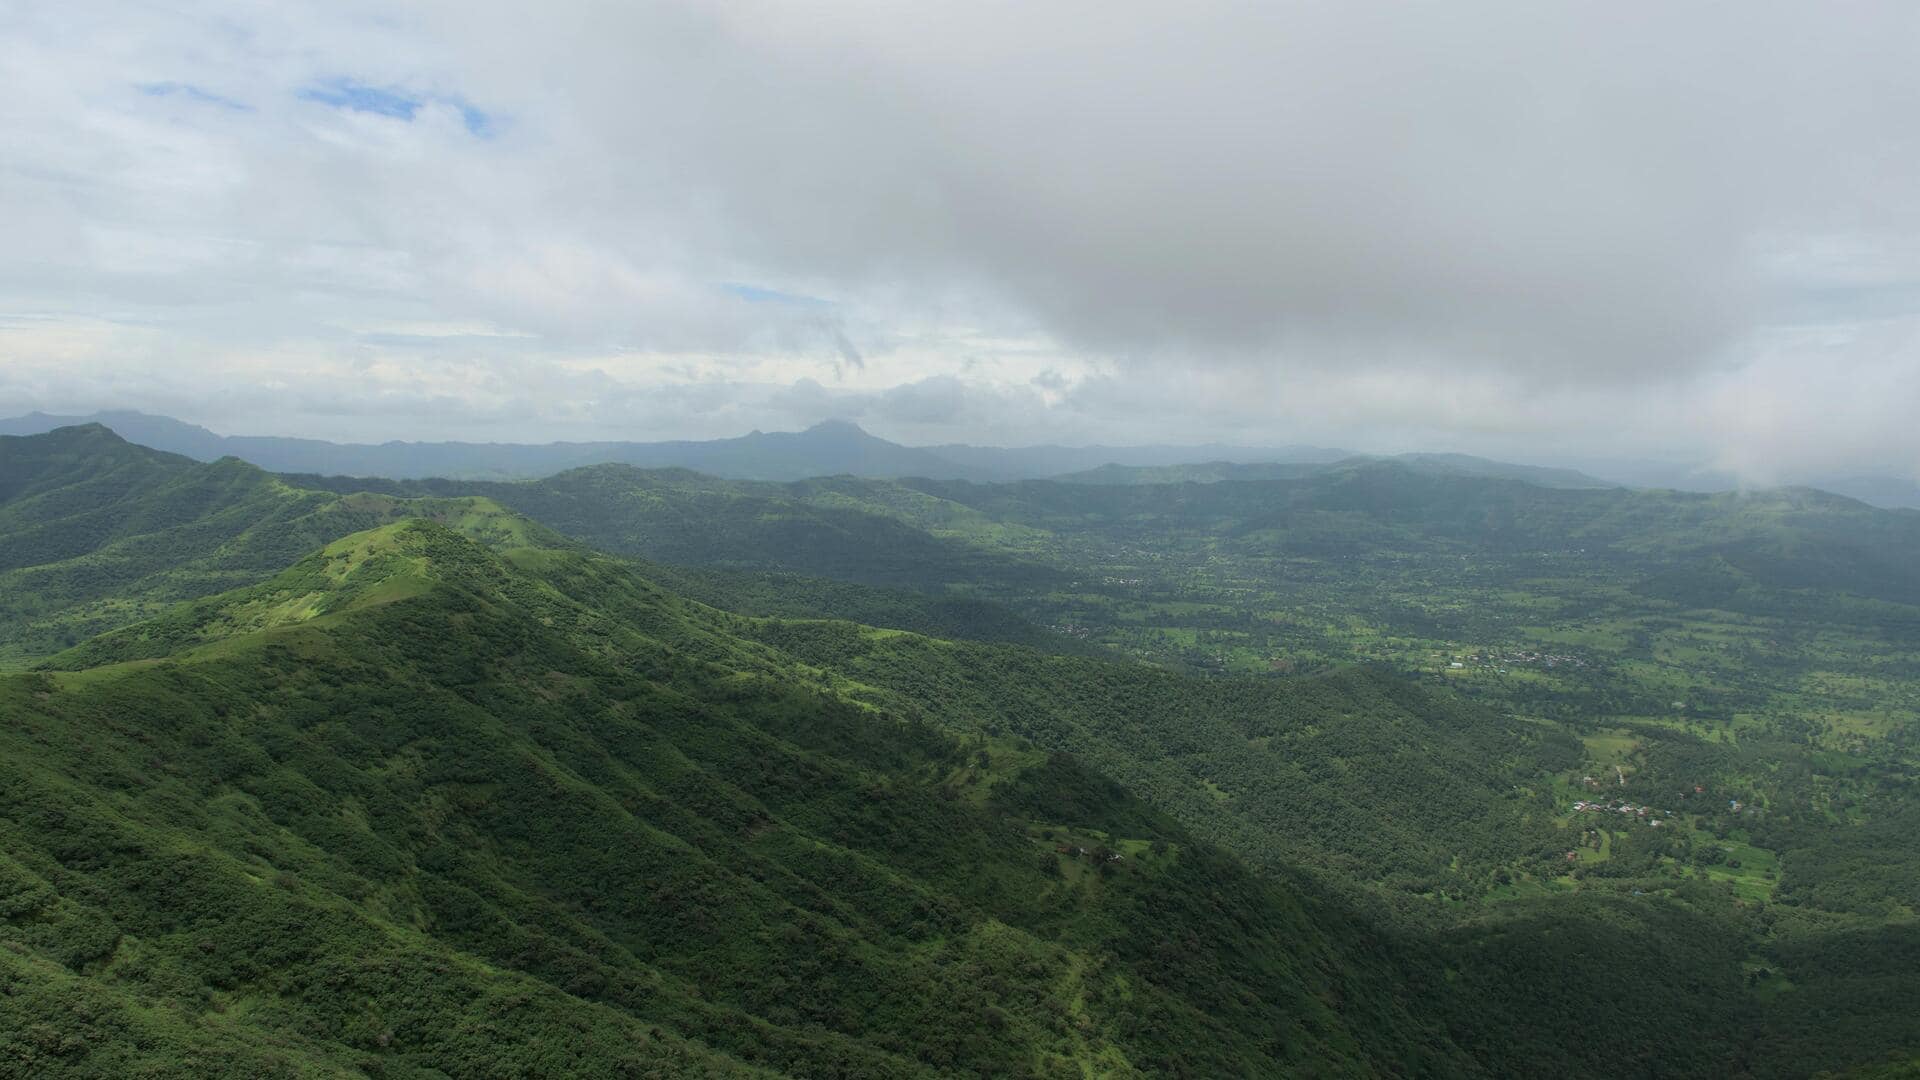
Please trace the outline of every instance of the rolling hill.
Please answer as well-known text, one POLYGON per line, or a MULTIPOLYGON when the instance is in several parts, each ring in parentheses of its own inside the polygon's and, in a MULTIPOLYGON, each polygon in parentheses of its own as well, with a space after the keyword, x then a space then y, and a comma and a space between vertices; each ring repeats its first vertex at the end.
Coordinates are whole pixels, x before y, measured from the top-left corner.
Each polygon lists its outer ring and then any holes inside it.
POLYGON ((0 1056, 26 1068, 109 1074, 167 1063, 191 1073, 670 1073, 901 1076, 1000 1073, 1475 1073, 1473 1064, 1397 1001, 1395 962, 1367 951, 1354 924, 1252 874, 1073 762, 1003 738, 969 743, 843 698, 763 646, 727 637, 722 616, 659 593, 614 562, 561 547, 488 547, 422 519, 346 536, 270 580, 121 630, 54 659, 51 670, 1 679, 4 895, 0 1056))
MULTIPOLYGON (((1359 617, 1370 609, 1328 589, 1369 573, 1395 588, 1463 588, 1485 609, 1575 588, 1637 605, 1642 572, 1714 549, 1756 610, 1804 592, 1796 617, 1895 600, 1789 585, 1828 535, 1871 552, 1898 542, 1904 522, 1813 492, 1702 502, 1437 475, 1379 462, 1304 480, 1127 486, 906 484, 840 478, 774 486, 609 466, 530 483, 313 481, 157 453, 85 428, 0 441, 0 629, 18 671, 0 682, 0 1061, 28 1074, 295 1075, 1511 1075, 1667 1072, 1773 1078, 1864 1064, 1920 1046, 1913 896, 1911 730, 1827 731, 1797 718, 1809 698, 1779 697, 1772 716, 1716 728, 1613 719, 1564 688, 1550 717, 1479 668, 1435 676, 1388 662, 1241 673, 1114 660, 1060 624, 1043 631, 978 594, 1034 605, 1104 596, 1115 625, 1232 628, 1228 613, 1359 617), (1662 829, 1626 819, 1603 829, 1566 808, 1604 761, 1615 801, 1675 807, 1662 829), (1212 603, 1203 570, 1241 587, 1278 566, 1299 607, 1212 603), (1543 564, 1535 546, 1576 525, 1606 558, 1571 553, 1543 564), (1728 538, 1778 550, 1784 563, 1734 563, 1728 538), (1501 571, 1463 571, 1476 560, 1535 574, 1519 599, 1501 571), (710 565, 640 562, 632 551, 710 565)), ((1622 694, 1651 664, 1603 670, 1598 649, 1565 676, 1588 694, 1622 694)), ((1698 634, 1693 614, 1662 601, 1650 618, 1698 634)))
MULTIPOLYGON (((556 544, 556 534, 482 496, 431 493, 456 486, 430 483, 404 487, 427 494, 395 495, 403 486, 375 481, 343 483, 337 491, 286 482, 232 457, 205 463, 131 444, 103 426, 85 425, 34 436, 0 436, 0 668, 23 665, 94 635, 156 613, 173 603, 260 581, 320 545, 356 531, 408 517, 431 518, 497 542, 518 541, 536 533, 556 544)), ((954 636, 1046 643, 1049 636, 1000 607, 964 597, 942 597, 789 573, 768 576, 757 561, 750 573, 657 566, 651 571, 697 596, 756 613, 835 614, 881 625, 954 636)), ((803 548, 818 557, 792 560, 794 569, 839 570, 869 566, 861 581, 900 580, 914 559, 979 560, 890 521, 883 523, 906 539, 891 573, 864 561, 850 529, 865 524, 859 517, 811 515, 803 548)), ((567 507, 597 495, 589 469, 580 488, 558 487, 542 505, 558 519, 573 523, 567 507)), ((679 552, 698 550, 709 531, 683 517, 679 552)), ((770 527, 754 505, 741 505, 763 532, 770 527)))

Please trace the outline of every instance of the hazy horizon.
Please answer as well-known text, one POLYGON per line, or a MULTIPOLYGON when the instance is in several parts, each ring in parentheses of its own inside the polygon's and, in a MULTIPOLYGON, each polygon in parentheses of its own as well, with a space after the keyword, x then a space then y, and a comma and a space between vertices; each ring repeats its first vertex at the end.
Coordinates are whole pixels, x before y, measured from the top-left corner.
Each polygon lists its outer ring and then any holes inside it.
MULTIPOLYGON (((1567 470, 1607 484, 1702 491, 1747 490, 1810 484, 1884 507, 1920 507, 1920 487, 1890 473, 1844 472, 1792 476, 1775 484, 1755 484, 1734 473, 1717 470, 1707 463, 1677 459, 1594 456, 1490 458, 1450 446, 1326 446, 1276 439, 1263 443, 1242 442, 1078 443, 1060 441, 1018 444, 958 443, 912 443, 844 417, 828 416, 791 429, 753 430, 694 440, 649 438, 646 433, 592 440, 554 439, 507 440, 491 438, 329 440, 293 433, 217 429, 178 418, 134 410, 100 410, 84 414, 33 413, 0 419, 0 434, 32 433, 78 423, 113 421, 124 416, 184 425, 223 439, 283 439, 318 441, 345 448, 358 447, 459 445, 537 448, 572 444, 637 445, 728 442, 756 436, 809 434, 819 428, 845 424, 865 435, 915 451, 965 450, 1041 454, 999 479, 1034 478, 1078 472, 1103 465, 1199 465, 1220 462, 1322 464, 1349 458, 1442 457, 1461 455, 1498 465, 1567 470), (1114 457, 1091 456, 1049 470, 1046 451, 1076 452, 1114 450, 1114 457), (38 418, 52 423, 8 429, 7 422, 38 418)), ((948 463, 964 469, 977 464, 972 454, 949 456, 948 463)), ((413 464, 405 476, 439 475, 413 464)), ((157 448, 189 452, 162 439, 152 442, 157 448)), ((119 433, 133 443, 142 442, 138 429, 119 433)), ((544 476, 553 470, 534 467, 527 477, 544 476)), ((715 475, 739 475, 723 467, 715 475)), ((365 471, 354 475, 388 475, 365 471)))

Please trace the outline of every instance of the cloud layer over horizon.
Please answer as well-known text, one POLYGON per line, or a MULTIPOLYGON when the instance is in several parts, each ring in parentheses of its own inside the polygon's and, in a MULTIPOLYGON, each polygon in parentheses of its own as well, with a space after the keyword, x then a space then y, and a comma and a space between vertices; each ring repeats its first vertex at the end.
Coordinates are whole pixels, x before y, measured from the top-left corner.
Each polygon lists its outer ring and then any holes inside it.
POLYGON ((1920 474, 1920 144, 1920 10, 1907 3, 1454 3, 936 4, 737 2, 263 6, 216 0, 172 6, 27 2, 0 16, 9 58, 0 115, 0 412, 140 407, 230 431, 344 438, 638 439, 721 436, 844 415, 903 442, 1319 442, 1368 449, 1456 449, 1541 460, 1600 455, 1698 459, 1761 481, 1839 471, 1920 474))

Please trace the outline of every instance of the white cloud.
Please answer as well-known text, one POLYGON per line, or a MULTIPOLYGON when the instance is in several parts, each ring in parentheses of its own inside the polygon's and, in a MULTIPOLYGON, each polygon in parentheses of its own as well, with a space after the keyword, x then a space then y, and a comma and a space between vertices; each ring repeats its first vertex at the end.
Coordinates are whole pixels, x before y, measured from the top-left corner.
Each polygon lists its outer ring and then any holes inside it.
POLYGON ((0 14, 0 229, 0 409, 146 407, 232 430, 362 437, 699 437, 809 422, 836 409, 906 439, 1315 441, 1386 448, 1457 447, 1525 456, 1595 452, 1693 454, 1761 477, 1814 468, 1920 468, 1920 438, 1896 415, 1920 384, 1911 317, 1920 307, 1916 17, 1906 3, 1724 5, 1705 3, 1214 4, 554 3, 72 5, 36 0, 0 14))

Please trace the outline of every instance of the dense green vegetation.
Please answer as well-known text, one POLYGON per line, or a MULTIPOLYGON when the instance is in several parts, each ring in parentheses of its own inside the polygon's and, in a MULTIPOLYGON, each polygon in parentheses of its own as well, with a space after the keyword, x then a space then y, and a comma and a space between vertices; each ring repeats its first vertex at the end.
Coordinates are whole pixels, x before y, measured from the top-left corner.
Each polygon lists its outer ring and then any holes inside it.
POLYGON ((418 519, 345 538, 270 581, 110 635, 4 683, 8 965, 30 993, 6 996, 9 1062, 111 1073, 158 1050, 190 1070, 605 1071, 756 1065, 801 1074, 887 1075, 1078 1072, 1236 1074, 1286 1066, 1332 1074, 1469 1066, 1395 1003, 1392 958, 1358 952, 1337 920, 1246 871, 1072 762, 998 739, 971 749, 929 727, 860 706, 783 674, 770 651, 736 641, 612 563, 560 549, 518 549, 505 557, 418 519), (74 1016, 89 1017, 92 1037, 74 1038, 74 1016))
POLYGON ((293 487, 231 457, 207 465, 133 446, 97 425, 30 437, 0 437, 0 668, 18 666, 108 629, 155 614, 174 602, 251 583, 278 572, 319 545, 349 533, 414 516, 442 520, 495 542, 518 542, 525 531, 547 532, 478 498, 403 500, 378 495, 342 495, 293 487))
POLYGON ((331 481, 157 455, 93 427, 0 442, 0 667, 0 727, 0 1072, 216 1074, 1358 1075, 1897 1075, 1920 1045, 1920 767, 1915 763, 1919 520, 1806 491, 1723 498, 1545 486, 1405 464, 1344 465, 1306 475, 988 486, 828 479, 773 486, 603 466, 528 484, 331 481))
MULTIPOLYGON (((483 496, 433 493, 451 485, 414 485, 414 497, 397 497, 398 485, 371 483, 381 491, 330 491, 287 483, 233 458, 205 464, 131 445, 96 424, 32 437, 0 437, 0 668, 21 667, 91 636, 158 613, 173 603, 260 581, 321 545, 356 531, 415 516, 444 522, 490 544, 561 544, 560 537, 483 496)), ((820 577, 651 565, 644 572, 687 595, 754 614, 829 616, 953 637, 1055 645, 1047 633, 997 605, 964 595, 937 596, 820 577)), ((843 567, 859 559, 858 537, 845 527, 816 541, 818 549, 840 553, 843 567)), ((682 523, 690 549, 699 545, 698 520, 682 523)))

